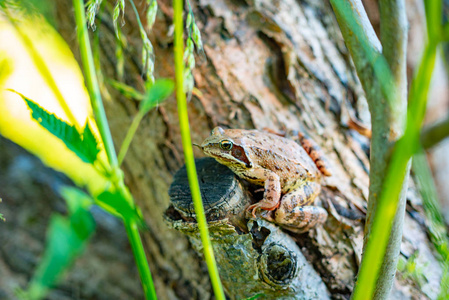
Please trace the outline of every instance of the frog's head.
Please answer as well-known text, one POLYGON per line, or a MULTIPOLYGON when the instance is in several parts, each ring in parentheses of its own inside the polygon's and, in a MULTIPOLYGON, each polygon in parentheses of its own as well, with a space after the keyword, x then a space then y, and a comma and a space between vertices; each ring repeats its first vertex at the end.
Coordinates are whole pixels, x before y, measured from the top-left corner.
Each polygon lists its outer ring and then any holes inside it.
POLYGON ((218 162, 231 168, 233 167, 242 168, 252 168, 253 164, 248 155, 247 150, 238 137, 231 134, 232 130, 225 130, 220 127, 217 127, 212 130, 211 135, 204 140, 200 147, 204 153, 208 156, 215 158, 218 162))

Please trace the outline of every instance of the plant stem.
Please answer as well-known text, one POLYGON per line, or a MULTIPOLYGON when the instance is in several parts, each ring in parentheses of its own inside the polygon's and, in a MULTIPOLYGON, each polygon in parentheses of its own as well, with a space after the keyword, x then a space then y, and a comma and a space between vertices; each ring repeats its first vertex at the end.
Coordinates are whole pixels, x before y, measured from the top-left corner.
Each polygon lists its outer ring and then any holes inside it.
POLYGON ((446 117, 446 119, 438 121, 434 124, 427 126, 422 130, 420 139, 422 145, 424 149, 428 149, 434 146, 449 136, 449 117, 446 117))
POLYGON ((135 5, 133 1, 134 0, 129 0, 129 1, 136 16, 136 20, 138 24, 140 30, 144 32, 145 32, 145 30, 142 23, 141 22, 139 14, 135 5))
POLYGON ((384 175, 388 167, 391 146, 403 133, 406 108, 405 75, 404 71, 405 53, 406 29, 403 12, 399 10, 403 0, 387 1, 382 1, 382 16, 385 20, 390 16, 395 20, 389 20, 392 24, 384 24, 381 33, 384 47, 397 47, 393 49, 383 50, 366 15, 360 0, 331 0, 332 5, 347 46, 353 59, 357 72, 366 94, 371 114, 372 124, 372 136, 370 165, 370 186, 366 226, 364 254, 359 271, 359 276, 353 294, 354 299, 386 298, 389 293, 396 265, 397 253, 400 245, 401 229, 405 206, 406 175, 409 157, 401 164, 398 176, 386 179, 384 175), (384 194, 383 187, 387 181, 391 181, 399 190, 398 194, 389 198, 389 202, 381 204, 380 197, 384 194), (383 262, 387 243, 390 254, 383 262), (381 265, 383 274, 378 277, 381 265), (377 248, 376 256, 371 256, 377 248), (379 225, 381 231, 383 235, 379 235, 379 225), (397 31, 393 33, 390 27, 397 31), (385 57, 382 52, 386 53, 385 57))
POLYGON ((80 46, 80 51, 84 69, 85 79, 91 100, 91 102, 96 120, 102 140, 104 144, 109 163, 114 171, 118 168, 118 162, 114 146, 112 137, 103 105, 100 90, 95 72, 95 68, 88 34, 84 9, 84 2, 81 0, 73 0, 77 27, 77 34, 80 46))
POLYGON ((224 300, 225 297, 219 276, 212 245, 209 238, 209 232, 203 206, 201 196, 196 170, 191 141, 187 108, 187 102, 183 83, 184 65, 183 56, 184 52, 183 37, 183 21, 182 17, 183 7, 183 0, 173 0, 174 12, 174 25, 175 23, 174 40, 175 68, 176 84, 176 94, 178 105, 178 109, 179 121, 181 130, 182 140, 189 183, 200 233, 205 258, 216 299, 220 300, 224 300))
POLYGON ((141 113, 141 109, 134 118, 130 127, 126 135, 119 152, 118 161, 119 167, 123 161, 124 157, 125 157, 128 150, 131 142, 143 117, 144 117, 144 113, 141 113))
POLYGON ((152 278, 150 271, 148 267, 148 262, 144 250, 142 246, 142 241, 139 233, 138 226, 134 220, 130 222, 124 222, 124 223, 129 239, 138 269, 141 281, 143 286, 145 297, 147 299, 157 299, 157 297, 152 278))
MULTIPOLYGON (((80 46, 81 56, 84 68, 87 86, 91 99, 93 109, 102 140, 104 144, 110 165, 113 171, 111 175, 111 179, 122 196, 123 200, 128 202, 134 207, 134 201, 123 182, 123 177, 119 175, 121 172, 119 168, 118 161, 114 147, 105 112, 101 98, 101 94, 96 76, 86 23, 83 0, 73 0, 77 29, 78 38, 80 46)), ((146 299, 157 299, 151 275, 141 239, 138 230, 136 220, 124 218, 124 223, 127 231, 128 237, 134 253, 146 299)))
MULTIPOLYGON (((376 105, 387 108, 392 121, 376 125, 389 132, 388 141, 396 141, 404 132, 406 122, 407 110, 407 85, 406 62, 408 27, 407 19, 405 11, 405 0, 379 0, 380 19, 381 41, 383 48, 382 53, 385 57, 391 72, 397 94, 395 99, 389 106, 378 104, 376 105)), ((403 178, 396 178, 396 184, 402 187, 398 198, 389 236, 384 257, 379 272, 373 298, 376 299, 384 299, 389 297, 394 282, 401 245, 406 202, 405 194, 407 190, 410 165, 407 165, 403 178)), ((388 155, 391 148, 385 140, 377 137, 372 140, 374 148, 383 149, 384 153, 379 153, 388 159, 381 161, 379 166, 384 174, 389 159, 388 155)), ((377 219, 383 216, 377 212, 378 201, 371 201, 376 198, 373 194, 378 194, 382 191, 385 181, 380 185, 370 187, 370 196, 368 206, 368 210, 370 215, 377 214, 377 219)), ((370 237, 372 223, 367 223, 367 227, 365 239, 366 244, 370 237)))
POLYGON ((387 171, 384 177, 382 190, 378 199, 375 215, 382 217, 378 218, 374 217, 372 221, 370 236, 367 241, 363 258, 359 271, 357 283, 353 295, 353 299, 365 299, 367 295, 373 295, 374 287, 379 275, 379 268, 378 261, 382 260, 385 254, 389 236, 392 226, 391 222, 397 210, 398 202, 402 189, 402 184, 400 184, 406 175, 411 157, 417 149, 417 145, 419 145, 419 132, 424 116, 431 76, 435 61, 436 51, 436 43, 429 42, 426 47, 424 53, 420 66, 412 84, 409 101, 410 105, 407 116, 407 126, 405 134, 395 145, 387 171))

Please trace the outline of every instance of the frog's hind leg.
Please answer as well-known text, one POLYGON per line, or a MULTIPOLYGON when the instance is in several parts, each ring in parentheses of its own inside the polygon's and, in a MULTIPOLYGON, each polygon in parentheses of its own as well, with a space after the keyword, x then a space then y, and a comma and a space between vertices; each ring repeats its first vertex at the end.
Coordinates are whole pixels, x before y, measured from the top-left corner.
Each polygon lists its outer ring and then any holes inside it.
POLYGON ((318 206, 304 206, 295 208, 289 215, 291 217, 291 221, 284 222, 280 223, 276 217, 276 221, 280 226, 285 228, 296 233, 303 233, 308 231, 318 225, 322 224, 326 221, 328 214, 326 210, 318 206))
POLYGON ((315 182, 307 182, 300 188, 284 195, 282 199, 279 207, 274 214, 274 221, 275 223, 292 231, 299 233, 305 232, 318 225, 324 223, 327 218, 327 211, 318 206, 313 206, 313 203, 320 190, 320 185, 315 182))

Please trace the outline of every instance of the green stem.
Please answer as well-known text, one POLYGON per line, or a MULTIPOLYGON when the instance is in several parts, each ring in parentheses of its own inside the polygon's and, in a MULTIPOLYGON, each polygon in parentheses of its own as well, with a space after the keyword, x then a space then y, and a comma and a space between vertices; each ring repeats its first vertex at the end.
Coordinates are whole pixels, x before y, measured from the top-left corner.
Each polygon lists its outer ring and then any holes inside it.
MULTIPOLYGON (((379 2, 382 51, 389 66, 397 93, 397 98, 388 106, 377 103, 376 105, 386 110, 389 117, 383 116, 383 120, 390 120, 376 125, 381 132, 388 132, 388 142, 377 134, 372 140, 372 149, 378 148, 376 155, 372 155, 372 164, 379 163, 377 167, 373 165, 371 170, 376 170, 381 172, 369 174, 375 176, 386 172, 392 143, 404 134, 407 112, 407 86, 406 63, 408 25, 405 10, 405 0, 380 0, 379 2), (380 161, 376 160, 380 155, 384 158, 380 161)), ((389 297, 394 281, 402 240, 406 201, 405 195, 408 184, 409 169, 407 166, 404 178, 397 178, 397 185, 401 185, 401 190, 391 228, 386 248, 387 249, 380 268, 373 299, 384 299, 389 297)), ((383 187, 382 176, 379 185, 371 185, 367 215, 373 215, 378 218, 384 218, 381 214, 375 215, 377 208, 376 194, 380 193, 383 187)), ((365 241, 370 240, 371 225, 367 221, 365 241)))
POLYGON ((136 18, 140 31, 143 32, 141 31, 145 32, 145 30, 142 23, 141 22, 139 14, 135 5, 133 1, 134 0, 129 0, 129 1, 136 16, 136 18))
POLYGON ((364 255, 362 262, 359 269, 358 279, 353 294, 353 299, 366 299, 366 295, 373 295, 375 284, 379 275, 380 265, 377 263, 382 260, 386 252, 386 248, 392 225, 392 221, 396 212, 400 195, 402 188, 402 184, 400 184, 407 173, 407 167, 409 161, 419 145, 419 132, 424 116, 431 76, 435 61, 436 53, 436 43, 428 43, 425 50, 421 63, 416 76, 413 81, 409 101, 410 105, 407 116, 407 128, 405 134, 396 144, 385 176, 382 190, 378 202, 375 213, 376 216, 383 216, 380 218, 373 218, 370 236, 366 244, 364 255))
POLYGON ((148 267, 148 262, 144 250, 142 246, 142 241, 139 233, 138 226, 134 220, 129 222, 124 222, 129 239, 138 269, 141 281, 143 286, 144 292, 146 299, 157 299, 157 297, 152 278, 150 270, 148 267))
POLYGON ((437 121, 437 122, 424 128, 421 133, 421 143, 424 149, 428 149, 439 143, 441 141, 449 136, 449 115, 446 119, 437 121))
MULTIPOLYGON (((81 56, 85 73, 85 78, 86 82, 100 134, 105 147, 109 162, 113 171, 111 175, 111 179, 122 196, 123 200, 128 202, 134 206, 134 201, 123 182, 123 177, 119 175, 121 173, 118 162, 107 120, 96 75, 88 34, 86 23, 83 0, 73 0, 75 11, 78 38, 80 46, 81 56)), ((135 220, 130 220, 125 218, 124 222, 137 264, 138 269, 146 299, 157 299, 151 275, 140 236, 138 231, 138 227, 135 220)))
POLYGON ((183 147, 190 188, 198 224, 206 262, 211 280, 216 299, 220 300, 224 300, 225 297, 219 276, 212 245, 209 238, 209 233, 206 219, 202 202, 200 190, 197 175, 190 134, 186 97, 183 86, 184 61, 183 60, 184 47, 183 42, 183 21, 182 17, 183 9, 183 0, 173 0, 174 12, 174 25, 175 23, 174 40, 175 70, 176 84, 176 94, 178 105, 178 112, 182 138, 183 147))
POLYGON ((73 0, 77 27, 77 33, 80 46, 80 51, 84 69, 85 79, 91 100, 94 113, 102 140, 104 144, 109 163, 114 171, 118 168, 118 162, 106 115, 102 102, 100 90, 95 72, 95 68, 88 34, 84 9, 84 2, 81 0, 73 0))
POLYGON ((129 148, 131 142, 143 117, 144 117, 144 113, 140 113, 142 112, 140 110, 136 116, 135 116, 122 144, 121 148, 119 152, 118 161, 119 166, 120 166, 129 148))
POLYGON ((387 101, 388 105, 392 106, 397 98, 397 92, 394 83, 394 78, 387 61, 382 54, 382 47, 368 18, 360 0, 329 0, 332 6, 342 33, 345 39, 345 43, 350 52, 357 69, 358 76, 363 78, 361 80, 365 91, 368 96, 367 99, 370 103, 370 107, 379 102, 382 95, 387 101), (377 97, 370 97, 373 93, 377 97), (379 96, 379 87, 382 93, 379 96))

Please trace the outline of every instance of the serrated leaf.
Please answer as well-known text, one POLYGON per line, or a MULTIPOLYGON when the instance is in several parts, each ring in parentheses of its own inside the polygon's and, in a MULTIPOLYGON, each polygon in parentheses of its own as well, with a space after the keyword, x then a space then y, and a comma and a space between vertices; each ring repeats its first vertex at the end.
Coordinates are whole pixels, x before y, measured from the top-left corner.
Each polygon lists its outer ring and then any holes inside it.
POLYGON ((86 125, 83 131, 83 135, 80 134, 75 127, 61 120, 53 114, 48 112, 33 101, 21 94, 16 92, 18 94, 23 98, 32 112, 32 117, 42 126, 51 133, 64 142, 66 146, 80 158, 83 162, 93 164, 95 161, 99 152, 97 141, 93 135, 88 122, 86 122, 86 125))
POLYGON ((157 79, 154 83, 147 91, 145 99, 141 102, 140 107, 140 113, 145 114, 151 109, 163 101, 170 96, 174 89, 174 82, 170 79, 157 79))
POLYGON ((87 156, 93 158, 92 164, 96 159, 99 152, 99 150, 98 143, 91 129, 89 122, 86 122, 86 124, 84 128, 82 137, 83 139, 83 148, 87 156))

